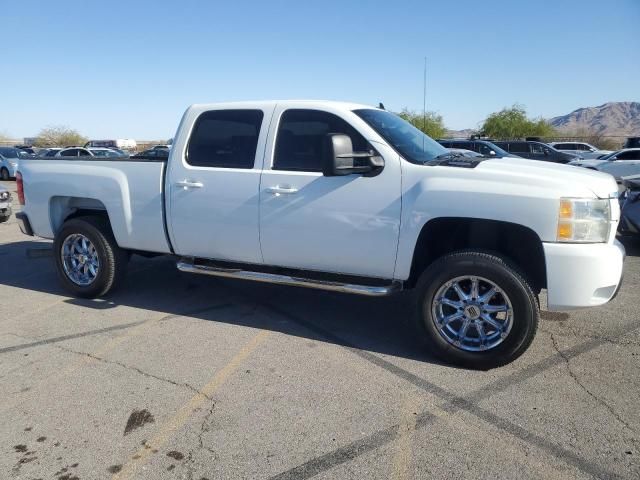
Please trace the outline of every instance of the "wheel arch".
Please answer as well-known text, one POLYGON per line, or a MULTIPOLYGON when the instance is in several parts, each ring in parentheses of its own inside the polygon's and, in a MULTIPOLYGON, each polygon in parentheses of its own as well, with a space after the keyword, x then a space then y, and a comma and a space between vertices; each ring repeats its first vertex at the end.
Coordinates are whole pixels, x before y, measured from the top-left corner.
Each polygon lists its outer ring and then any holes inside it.
POLYGON ((71 219, 86 216, 100 217, 104 219, 112 230, 110 217, 107 209, 103 202, 98 199, 83 197, 55 196, 50 199, 49 206, 49 216, 52 232, 55 234, 60 231, 65 222, 71 219))
POLYGON ((409 279, 407 280, 408 286, 414 287, 420 275, 429 265, 442 256, 456 251, 472 249, 501 255, 507 259, 525 275, 536 293, 546 286, 546 266, 542 242, 537 233, 530 228, 519 224, 503 221, 478 218, 456 217, 438 217, 430 220, 422 227, 414 248, 409 279))

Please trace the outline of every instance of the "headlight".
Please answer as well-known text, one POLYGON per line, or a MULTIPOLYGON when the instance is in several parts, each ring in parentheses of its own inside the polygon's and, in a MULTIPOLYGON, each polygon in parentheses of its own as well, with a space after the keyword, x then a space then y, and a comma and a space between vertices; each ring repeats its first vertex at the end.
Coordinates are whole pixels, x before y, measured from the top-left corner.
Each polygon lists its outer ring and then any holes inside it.
POLYGON ((12 167, 17 167, 18 163, 16 162, 10 162, 12 161, 9 162, 12 167))
POLYGON ((608 199, 578 199, 560 198, 557 233, 557 242, 589 243, 606 242, 610 234, 611 222, 611 213, 610 204, 608 199))

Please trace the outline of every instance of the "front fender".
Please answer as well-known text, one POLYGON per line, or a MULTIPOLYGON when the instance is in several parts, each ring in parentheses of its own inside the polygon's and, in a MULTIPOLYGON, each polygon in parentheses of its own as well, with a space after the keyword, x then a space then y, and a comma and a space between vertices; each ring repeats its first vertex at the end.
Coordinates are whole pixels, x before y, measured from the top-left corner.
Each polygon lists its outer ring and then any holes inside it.
POLYGON ((429 221, 445 217, 450 218, 479 219, 512 223, 533 230, 542 241, 555 241, 557 219, 554 213, 558 211, 558 194, 533 189, 522 192, 519 185, 503 184, 487 179, 482 180, 465 178, 450 167, 451 172, 446 176, 435 175, 404 183, 403 188, 403 210, 395 275, 397 279, 405 280, 410 277, 412 263, 418 239, 422 230, 429 221))

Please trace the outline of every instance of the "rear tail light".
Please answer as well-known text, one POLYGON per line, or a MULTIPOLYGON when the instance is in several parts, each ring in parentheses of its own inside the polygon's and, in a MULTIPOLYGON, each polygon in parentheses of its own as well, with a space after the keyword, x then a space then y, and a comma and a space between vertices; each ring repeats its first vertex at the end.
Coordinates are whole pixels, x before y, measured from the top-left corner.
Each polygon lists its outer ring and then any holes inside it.
POLYGON ((16 174, 16 183, 18 199, 19 203, 24 206, 25 205, 25 201, 24 190, 22 174, 18 171, 16 174))

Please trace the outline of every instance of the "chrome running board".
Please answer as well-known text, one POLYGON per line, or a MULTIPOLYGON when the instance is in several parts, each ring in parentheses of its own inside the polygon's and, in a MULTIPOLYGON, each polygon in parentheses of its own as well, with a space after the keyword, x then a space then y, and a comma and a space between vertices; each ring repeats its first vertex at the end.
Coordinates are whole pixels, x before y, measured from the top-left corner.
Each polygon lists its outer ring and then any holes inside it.
POLYGON ((191 259, 184 258, 177 262, 177 267, 180 271, 222 277, 254 281, 266 283, 311 288, 339 292, 369 296, 386 296, 396 292, 402 290, 402 283, 399 281, 392 281, 390 285, 376 286, 360 285, 292 276, 270 273, 245 270, 237 268, 227 268, 208 265, 197 264, 191 259))

